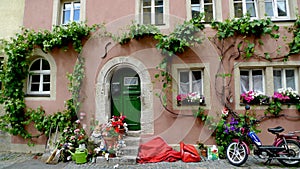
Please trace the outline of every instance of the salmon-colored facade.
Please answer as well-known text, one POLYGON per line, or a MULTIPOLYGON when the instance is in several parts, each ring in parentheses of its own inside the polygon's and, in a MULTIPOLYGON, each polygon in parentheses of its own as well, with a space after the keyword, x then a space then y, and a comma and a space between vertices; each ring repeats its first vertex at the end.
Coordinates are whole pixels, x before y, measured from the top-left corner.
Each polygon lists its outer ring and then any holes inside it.
MULTIPOLYGON (((85 58, 85 76, 80 95, 81 103, 80 112, 86 113, 83 123, 89 126, 91 120, 95 119, 101 123, 105 122, 112 116, 111 96, 112 85, 111 81, 114 73, 124 68, 128 68, 136 72, 140 80, 140 126, 144 140, 157 136, 164 138, 168 144, 177 144, 181 141, 186 143, 195 144, 198 140, 206 144, 215 144, 212 131, 207 129, 208 124, 192 116, 199 106, 177 106, 176 97, 179 93, 180 80, 179 75, 182 70, 201 70, 202 93, 205 97, 205 104, 200 106, 205 109, 205 113, 218 120, 225 103, 235 111, 244 113, 244 104, 240 104, 240 70, 262 69, 264 73, 263 88, 266 95, 272 96, 274 92, 273 81, 273 70, 280 68, 293 68, 295 72, 295 86, 299 92, 300 84, 300 55, 294 55, 286 62, 270 61, 258 58, 245 59, 241 57, 231 57, 236 51, 232 48, 223 55, 224 59, 220 62, 220 51, 217 46, 221 44, 212 38, 217 32, 208 24, 206 26, 202 34, 203 42, 174 57, 169 72, 172 76, 170 90, 167 94, 167 110, 163 105, 161 98, 157 97, 157 93, 161 93, 163 83, 155 78, 155 74, 160 72, 156 67, 160 64, 164 57, 156 47, 157 41, 150 37, 146 37, 139 40, 132 40, 124 46, 116 42, 111 38, 98 36, 101 32, 95 32, 93 36, 87 40, 80 55, 85 58), (221 74, 230 74, 232 76, 220 77, 221 74)), ((104 23, 108 31, 115 35, 123 33, 125 27, 135 21, 140 23, 142 17, 140 13, 142 4, 140 0, 119 0, 115 1, 101 0, 81 0, 80 20, 86 21, 88 25, 104 23)), ((67 88, 69 83, 66 74, 72 72, 78 55, 72 48, 66 52, 61 49, 57 49, 47 54, 37 50, 35 55, 46 58, 50 62, 52 79, 50 97, 25 97, 27 106, 31 108, 43 107, 48 115, 64 109, 64 101, 69 99, 71 95, 67 88)), ((57 0, 25 0, 23 26, 37 30, 46 29, 51 30, 53 25, 57 25, 60 21, 63 1, 57 0)), ((290 18, 286 20, 281 20, 275 23, 280 25, 280 34, 287 37, 285 42, 282 38, 276 41, 267 36, 263 38, 264 45, 256 49, 257 53, 275 53, 278 46, 282 46, 280 50, 280 56, 287 54, 289 50, 287 43, 291 41, 293 35, 283 28, 292 25, 300 9, 293 6, 300 6, 300 0, 295 1, 289 0, 290 18)), ((163 0, 164 24, 157 27, 167 34, 171 32, 177 24, 189 19, 191 8, 189 4, 191 0, 163 0)), ((294 120, 293 117, 298 117, 299 113, 294 105, 283 105, 283 113, 291 117, 290 119, 282 117, 269 119, 262 122, 259 127, 262 131, 259 135, 263 143, 272 144, 273 136, 266 131, 268 127, 282 126, 287 130, 299 130, 299 120, 294 120)), ((223 21, 233 16, 233 3, 229 0, 216 1, 214 1, 214 16, 216 20, 223 21)), ((268 105, 253 105, 252 108, 258 117, 262 117, 268 105)), ((19 138, 14 136, 13 144, 25 143, 19 138)), ((44 136, 38 139, 38 144, 44 144, 46 140, 44 136)), ((224 43, 227 47, 235 41, 233 39, 224 43)), ((263 5, 263 0, 258 2, 263 5)))

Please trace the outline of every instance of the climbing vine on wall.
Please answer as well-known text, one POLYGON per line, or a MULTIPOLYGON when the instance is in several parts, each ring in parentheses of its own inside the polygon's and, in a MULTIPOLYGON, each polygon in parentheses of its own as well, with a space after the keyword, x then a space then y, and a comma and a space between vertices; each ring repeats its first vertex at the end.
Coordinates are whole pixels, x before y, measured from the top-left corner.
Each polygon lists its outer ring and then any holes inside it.
MULTIPOLYGON (((4 66, 2 79, 1 80, 4 87, 1 92, 0 103, 4 104, 5 113, 6 114, 0 117, 0 129, 14 135, 19 135, 25 138, 30 138, 33 136, 26 131, 24 127, 28 122, 29 118, 34 116, 25 116, 26 108, 24 100, 25 94, 23 90, 25 81, 28 75, 29 62, 28 60, 32 54, 34 48, 41 48, 43 51, 48 52, 55 48, 62 48, 66 51, 71 43, 75 51, 79 53, 82 49, 84 40, 86 40, 92 34, 90 33, 102 26, 100 25, 95 25, 89 26, 84 23, 79 23, 74 22, 63 26, 55 26, 51 32, 47 30, 35 32, 34 30, 22 28, 21 33, 17 33, 16 36, 8 40, 2 40, 1 45, 4 49, 7 59, 4 66)), ((43 112, 42 109, 38 109, 37 112, 43 112)), ((36 117, 34 121, 38 120, 36 117)))
POLYGON ((296 21, 295 21, 293 26, 290 30, 293 34, 293 39, 291 43, 289 43, 289 46, 290 50, 288 56, 294 54, 299 54, 300 52, 300 17, 299 15, 296 21))

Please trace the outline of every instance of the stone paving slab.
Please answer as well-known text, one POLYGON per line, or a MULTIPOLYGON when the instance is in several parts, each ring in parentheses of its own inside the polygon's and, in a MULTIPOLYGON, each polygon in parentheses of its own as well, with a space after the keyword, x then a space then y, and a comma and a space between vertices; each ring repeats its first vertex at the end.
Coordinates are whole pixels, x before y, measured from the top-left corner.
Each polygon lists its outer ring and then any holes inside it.
MULTIPOLYGON (((0 152, 0 169, 100 169, 104 168, 111 169, 163 169, 167 168, 170 169, 235 169, 239 168, 246 169, 266 169, 275 168, 280 169, 287 168, 282 165, 275 160, 270 163, 272 164, 265 166, 264 163, 265 160, 260 159, 250 156, 245 164, 240 167, 235 167, 229 164, 227 160, 224 159, 212 161, 206 161, 195 163, 185 163, 181 161, 173 162, 164 162, 154 163, 140 164, 130 165, 120 164, 112 162, 113 160, 110 162, 103 161, 94 163, 78 164, 74 162, 69 162, 65 163, 61 162, 57 164, 46 164, 41 161, 37 155, 33 154, 16 153, 6 152, 0 152)), ((294 168, 299 168, 299 166, 294 168)))

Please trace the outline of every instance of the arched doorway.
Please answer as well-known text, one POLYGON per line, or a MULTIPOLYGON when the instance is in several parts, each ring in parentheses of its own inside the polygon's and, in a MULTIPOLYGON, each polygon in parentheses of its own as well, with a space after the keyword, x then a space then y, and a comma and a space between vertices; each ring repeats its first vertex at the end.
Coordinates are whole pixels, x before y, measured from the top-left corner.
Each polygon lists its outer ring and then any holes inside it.
POLYGON ((120 56, 110 60, 105 64, 99 70, 96 81, 96 87, 95 100, 96 104, 95 111, 95 117, 98 123, 101 124, 106 123, 108 119, 110 119, 112 115, 111 104, 111 84, 112 76, 121 68, 129 68, 133 70, 138 74, 140 79, 141 101, 141 106, 140 127, 143 134, 154 134, 154 125, 153 102, 153 85, 150 74, 147 67, 139 60, 133 57, 127 56, 120 56))
POLYGON ((110 84, 111 98, 110 97, 111 103, 111 109, 112 115, 118 116, 121 114, 126 116, 126 122, 128 125, 128 129, 131 130, 140 130, 141 128, 140 124, 141 112, 141 84, 139 75, 135 71, 130 68, 117 68, 115 72, 113 73, 110 84))

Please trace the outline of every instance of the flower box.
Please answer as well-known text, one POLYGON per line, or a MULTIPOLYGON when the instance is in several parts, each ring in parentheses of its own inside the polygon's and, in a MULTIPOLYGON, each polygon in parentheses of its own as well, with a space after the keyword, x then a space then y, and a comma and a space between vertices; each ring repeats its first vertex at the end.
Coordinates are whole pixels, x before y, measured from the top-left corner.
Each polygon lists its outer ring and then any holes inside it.
POLYGON ((264 105, 269 104, 270 100, 271 99, 267 96, 258 91, 248 91, 241 94, 240 99, 241 101, 240 102, 245 104, 256 105, 264 105))
POLYGON ((278 89, 278 92, 274 92, 273 99, 276 103, 276 101, 283 103, 281 104, 286 104, 290 105, 292 104, 296 105, 294 104, 299 104, 300 97, 299 96, 296 91, 295 91, 291 88, 286 88, 288 89, 280 88, 282 89, 278 89))
POLYGON ((197 93, 190 93, 188 94, 179 94, 176 99, 177 101, 177 106, 186 105, 193 105, 191 106, 196 105, 194 106, 199 105, 204 105, 205 103, 205 97, 197 93))

